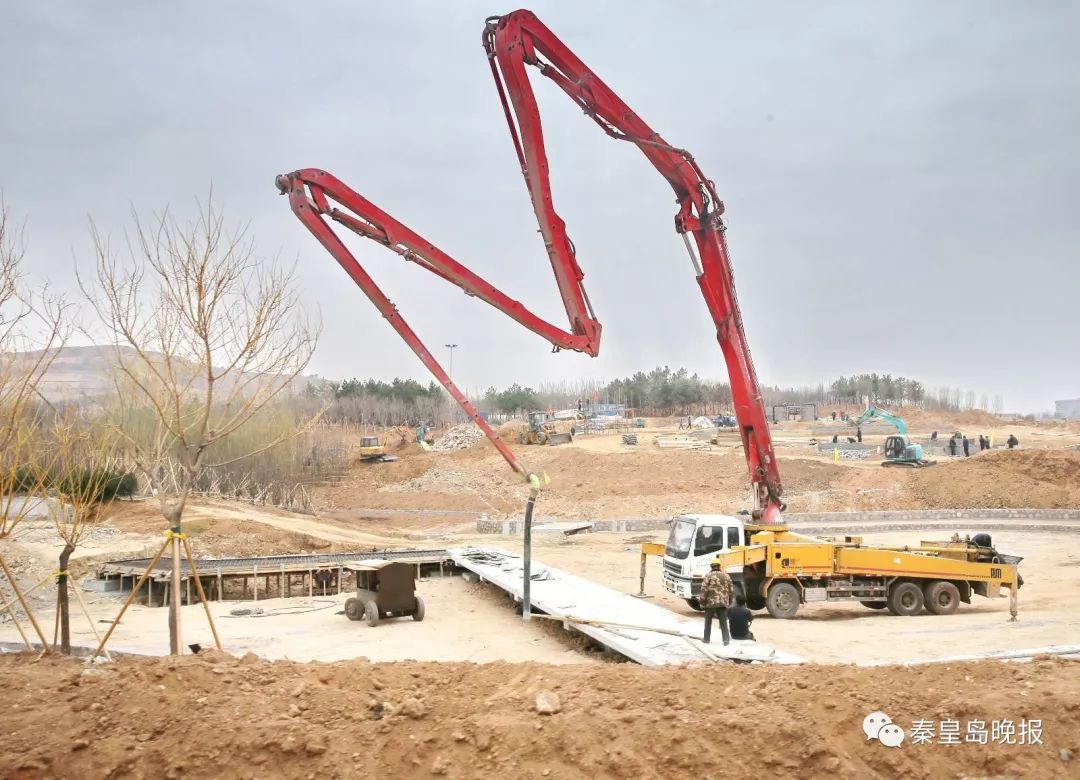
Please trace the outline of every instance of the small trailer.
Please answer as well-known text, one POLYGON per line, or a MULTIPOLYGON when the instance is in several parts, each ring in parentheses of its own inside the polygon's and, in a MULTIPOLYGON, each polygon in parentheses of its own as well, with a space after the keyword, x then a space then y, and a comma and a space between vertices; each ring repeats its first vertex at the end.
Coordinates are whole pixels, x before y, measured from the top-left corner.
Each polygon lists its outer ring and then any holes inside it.
POLYGON ((344 607, 347 618, 354 621, 365 620, 370 627, 378 626, 380 619, 410 616, 416 621, 422 621, 425 613, 424 602, 415 592, 415 565, 405 562, 374 559, 345 564, 344 569, 354 572, 356 579, 357 595, 346 600, 344 607))

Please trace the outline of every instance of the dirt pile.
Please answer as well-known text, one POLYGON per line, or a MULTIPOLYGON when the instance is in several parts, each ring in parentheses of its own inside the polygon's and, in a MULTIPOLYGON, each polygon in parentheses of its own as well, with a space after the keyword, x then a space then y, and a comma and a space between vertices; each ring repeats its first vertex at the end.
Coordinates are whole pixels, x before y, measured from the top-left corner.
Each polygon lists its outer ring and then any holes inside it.
POLYGON ((1080 667, 1076 662, 1041 660, 1028 665, 991 662, 899 668, 718 666, 655 671, 629 665, 555 667, 531 664, 299 664, 210 655, 171 660, 131 660, 89 669, 77 661, 21 656, 0 657, 0 686, 10 715, 0 738, 0 775, 7 777, 131 777, 135 778, 480 777, 701 777, 721 774, 734 777, 883 776, 897 777, 998 776, 1054 778, 1074 776, 1080 750, 1080 667), (864 737, 862 719, 879 709, 908 731, 916 720, 1042 720, 1041 744, 907 744, 891 749, 864 737))
POLYGON ((911 473, 909 487, 912 497, 924 508, 1073 508, 1080 505, 1080 452, 1044 450, 989 451, 957 461, 940 463, 935 467, 911 473))
POLYGON ((467 449, 485 437, 484 433, 473 423, 454 425, 436 439, 432 449, 438 451, 467 449))

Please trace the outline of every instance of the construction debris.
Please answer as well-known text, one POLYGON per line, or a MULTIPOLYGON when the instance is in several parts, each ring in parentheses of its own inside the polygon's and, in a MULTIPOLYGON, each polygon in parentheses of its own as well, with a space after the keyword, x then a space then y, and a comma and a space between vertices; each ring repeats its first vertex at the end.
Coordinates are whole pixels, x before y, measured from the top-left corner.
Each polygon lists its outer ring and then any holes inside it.
POLYGON ((701 449, 708 448, 709 445, 707 441, 702 440, 683 435, 666 435, 664 436, 658 436, 654 439, 654 443, 662 449, 701 449))
POLYGON ((436 451, 457 450, 467 449, 485 437, 483 433, 474 423, 466 423, 451 427, 443 435, 438 438, 432 448, 436 451))

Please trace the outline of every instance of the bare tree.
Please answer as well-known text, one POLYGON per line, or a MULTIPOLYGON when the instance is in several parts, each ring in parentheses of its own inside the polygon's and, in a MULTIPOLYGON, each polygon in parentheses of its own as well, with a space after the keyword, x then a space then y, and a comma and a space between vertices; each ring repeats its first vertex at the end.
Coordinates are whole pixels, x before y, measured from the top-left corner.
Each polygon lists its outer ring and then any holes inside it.
POLYGON ((57 617, 61 651, 70 655, 69 580, 68 566, 71 556, 99 521, 101 505, 118 494, 132 490, 130 482, 134 475, 127 472, 115 456, 117 436, 109 429, 103 429, 95 421, 76 415, 65 419, 57 417, 51 432, 51 440, 46 446, 52 446, 54 453, 46 469, 51 475, 51 491, 57 500, 50 503, 50 513, 58 534, 64 545, 59 555, 57 582, 57 617))
MULTIPOLYGON (((66 306, 62 298, 50 295, 45 285, 34 293, 28 291, 22 268, 25 252, 24 230, 12 222, 5 204, 0 200, 0 540, 8 538, 15 529, 37 506, 46 489, 46 473, 31 466, 34 450, 48 407, 38 389, 67 336, 66 306)), ((16 598, 7 603, 19 602, 44 645, 45 639, 6 563, 0 554, 0 568, 16 598)))
MULTIPOLYGON (((258 257, 245 228, 230 231, 212 199, 193 224, 181 225, 167 212, 146 221, 133 211, 133 228, 121 257, 97 229, 92 228, 97 263, 93 279, 80 278, 80 285, 114 349, 116 402, 111 417, 133 460, 159 499, 162 514, 172 534, 172 585, 169 620, 171 653, 180 653, 180 549, 181 519, 201 469, 223 463, 213 458, 216 447, 288 390, 310 360, 319 330, 303 317, 296 295, 294 273, 258 257), (180 476, 175 484, 166 484, 164 463, 175 459, 180 476)), ((273 447, 304 428, 301 424, 246 451, 223 459, 230 462, 273 447)))

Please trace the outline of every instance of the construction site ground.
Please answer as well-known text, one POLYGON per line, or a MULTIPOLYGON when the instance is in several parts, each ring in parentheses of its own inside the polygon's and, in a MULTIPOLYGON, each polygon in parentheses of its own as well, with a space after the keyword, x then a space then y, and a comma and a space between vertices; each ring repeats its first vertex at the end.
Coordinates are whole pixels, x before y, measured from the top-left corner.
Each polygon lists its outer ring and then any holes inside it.
MULTIPOLYGON (((1076 776, 1061 750, 1080 752, 1080 663, 1053 659, 1018 664, 995 661, 859 668, 1076 643, 1080 634, 1080 521, 1060 521, 1055 531, 1031 530, 1033 522, 1016 520, 1013 528, 992 531, 998 549, 1024 557, 1019 621, 1008 622, 1008 601, 976 598, 953 616, 896 617, 855 605, 806 604, 794 620, 780 621, 760 612, 752 628, 760 641, 827 666, 647 670, 607 657, 576 635, 542 620, 523 625, 506 596, 491 586, 432 576, 417 585, 429 608, 422 624, 405 618, 371 629, 339 614, 346 595, 213 604, 226 649, 254 658, 128 659, 84 673, 78 662, 10 655, 0 658, 0 689, 21 715, 1 740, 0 777, 388 776, 404 766, 410 776, 467 777, 495 771, 522 777, 715 775, 717 755, 761 755, 768 764, 724 765, 724 775, 803 774, 946 776, 1076 776), (867 744, 859 724, 874 709, 887 709, 897 722, 948 717, 1043 718, 1043 746, 927 746, 890 750, 867 744), (559 694, 563 712, 550 718, 536 715, 533 699, 542 688, 559 694), (261 616, 231 616, 231 609, 259 606, 261 616)), ((353 465, 346 479, 316 491, 317 513, 309 516, 221 500, 197 499, 185 515, 185 527, 199 556, 355 551, 400 547, 495 545, 520 551, 520 537, 478 534, 476 518, 519 518, 526 491, 488 444, 481 442, 465 449, 427 452, 413 444, 395 449, 396 462, 353 465)), ((982 452, 919 470, 881 469, 879 459, 837 462, 810 446, 812 424, 783 422, 775 431, 790 512, 899 509, 1080 508, 1080 429, 1066 425, 1004 425, 984 424, 999 442, 1015 430, 1023 450, 982 452)), ((537 508, 538 521, 668 517, 681 512, 734 513, 747 505, 745 463, 732 433, 704 450, 660 450, 650 437, 677 430, 652 420, 633 448, 616 435, 579 436, 571 445, 514 448, 529 466, 550 476, 537 508)), ((536 536, 536 559, 627 593, 637 593, 640 542, 665 540, 661 531, 536 536)), ((68 567, 76 578, 92 576, 98 562, 156 552, 165 526, 155 500, 115 501, 68 567)), ((59 549, 47 523, 26 523, 2 545, 5 559, 27 588, 54 571, 59 549)), ((166 609, 134 606, 114 633, 114 649, 162 656, 167 650, 166 609)), ((971 532, 960 518, 954 528, 928 530, 860 529, 867 542, 910 543, 971 532)), ((697 614, 662 590, 659 559, 650 559, 645 588, 655 602, 687 616, 697 614)), ((184 641, 212 646, 200 606, 183 607, 184 641)), ((117 596, 84 592, 99 632, 120 608, 117 596)), ((39 619, 51 637, 54 589, 45 586, 31 597, 39 619)), ((916 422, 916 434, 970 426, 954 419, 916 422)), ((75 644, 93 645, 91 629, 77 612, 72 623, 75 644)), ((11 622, 0 623, 0 642, 20 641, 11 622)), ((869 428, 866 440, 883 439, 888 430, 869 428)))
POLYGON ((302 664, 208 655, 171 659, 143 659, 87 669, 79 661, 18 655, 0 658, 0 683, 8 710, 0 755, 0 776, 16 778, 283 778, 495 777, 519 778, 804 777, 1076 777, 1077 735, 1080 731, 1080 680, 1076 663, 1049 658, 1028 664, 970 663, 903 668, 713 666, 660 670, 624 665, 368 663, 302 664), (885 710, 905 728, 922 719, 1041 720, 1041 744, 908 744, 893 750, 867 740, 860 724, 875 710, 885 710), (535 703, 540 694, 557 696, 559 712, 539 715, 535 703))

